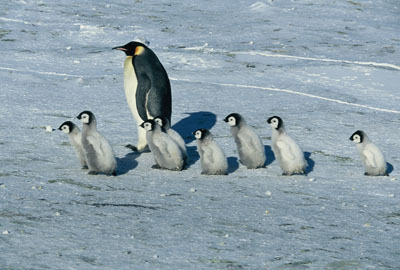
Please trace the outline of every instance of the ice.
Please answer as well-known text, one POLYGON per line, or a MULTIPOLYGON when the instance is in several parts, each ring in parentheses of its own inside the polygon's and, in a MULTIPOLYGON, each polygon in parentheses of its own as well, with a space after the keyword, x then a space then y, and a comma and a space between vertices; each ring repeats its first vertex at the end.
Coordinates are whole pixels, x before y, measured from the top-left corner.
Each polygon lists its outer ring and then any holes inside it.
POLYGON ((358 1, 271 1, 126 1, 103 1, 4 1, 0 13, 1 86, 0 97, 0 269, 326 269, 400 269, 400 211, 399 178, 400 69, 399 2, 394 0, 358 1), (190 166, 180 173, 150 169, 154 161, 150 153, 133 153, 124 145, 137 142, 136 126, 126 102, 123 87, 123 54, 110 49, 135 39, 144 42, 157 54, 170 76, 173 94, 172 126, 186 140, 190 166), (117 156, 118 177, 91 176, 82 170, 67 137, 53 128, 68 120, 78 123, 75 115, 84 110, 91 110, 97 115, 99 131, 110 141, 117 156), (271 150, 271 131, 265 120, 271 115, 280 115, 284 120, 288 131, 306 153, 310 165, 307 176, 283 176, 271 150), (248 170, 238 162, 237 150, 223 117, 233 112, 241 113, 263 139, 267 155, 266 169, 248 170), (202 176, 193 130, 207 127, 227 154, 229 166, 229 176, 202 176), (364 130, 384 154, 391 168, 390 177, 366 177, 355 146, 347 138, 358 129, 364 130))

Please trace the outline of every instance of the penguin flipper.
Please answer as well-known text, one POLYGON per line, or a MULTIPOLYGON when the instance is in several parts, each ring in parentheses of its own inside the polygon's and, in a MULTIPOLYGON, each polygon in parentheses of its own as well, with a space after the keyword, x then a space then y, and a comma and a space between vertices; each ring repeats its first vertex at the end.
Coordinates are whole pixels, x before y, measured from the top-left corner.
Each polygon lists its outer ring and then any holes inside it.
POLYGON ((138 77, 138 82, 136 94, 136 105, 138 113, 142 120, 144 121, 148 119, 147 111, 147 107, 148 97, 150 90, 151 86, 151 82, 149 78, 146 74, 140 74, 142 75, 137 75, 141 77, 139 79, 138 77))
POLYGON ((375 159, 375 158, 374 154, 371 151, 365 150, 364 149, 363 154, 368 164, 370 164, 371 167, 376 168, 377 166, 375 159))
POLYGON ((291 160, 293 160, 295 159, 295 155, 292 152, 290 145, 288 143, 281 141, 277 141, 276 145, 280 150, 282 157, 286 157, 291 160))

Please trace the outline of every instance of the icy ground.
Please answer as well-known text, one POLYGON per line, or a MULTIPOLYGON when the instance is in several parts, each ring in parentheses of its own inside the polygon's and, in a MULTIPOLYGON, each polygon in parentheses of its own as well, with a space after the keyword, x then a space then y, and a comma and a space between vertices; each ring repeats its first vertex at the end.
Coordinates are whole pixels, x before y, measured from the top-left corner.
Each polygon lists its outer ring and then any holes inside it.
POLYGON ((0 270, 55 269, 350 269, 400 269, 400 195, 399 191, 400 147, 400 2, 396 0, 336 0, 194 1, 139 0, 135 1, 11 0, 0 2, 0 82, 0 270), (122 71, 123 53, 110 50, 115 46, 122 45, 133 39, 146 40, 159 57, 171 78, 173 93, 173 125, 185 138, 189 148, 190 168, 181 172, 152 170, 153 159, 150 153, 139 155, 130 152, 124 145, 136 142, 136 128, 124 97, 122 71), (56 128, 65 120, 79 121, 73 118, 82 110, 92 110, 97 116, 100 131, 111 143, 118 158, 119 177, 91 176, 82 171, 65 134, 58 131, 46 132, 45 126, 56 128), (271 131, 265 120, 271 115, 280 115, 285 121, 289 134, 297 140, 309 158, 308 176, 283 177, 271 151, 271 131), (221 120, 231 112, 241 113, 258 131, 266 147, 268 158, 266 169, 249 170, 238 164, 236 150, 227 125, 221 120), (191 131, 201 127, 210 128, 229 159, 230 172, 229 176, 209 177, 200 175, 200 165, 191 131), (347 139, 356 129, 363 129, 383 151, 392 170, 390 177, 365 177, 355 146, 347 139))

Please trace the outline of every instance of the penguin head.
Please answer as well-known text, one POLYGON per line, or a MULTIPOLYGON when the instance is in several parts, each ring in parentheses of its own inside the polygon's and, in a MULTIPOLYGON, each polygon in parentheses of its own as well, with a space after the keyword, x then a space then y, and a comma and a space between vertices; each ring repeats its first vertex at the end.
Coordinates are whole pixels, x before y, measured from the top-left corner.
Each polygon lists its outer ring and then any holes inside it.
POLYGON ((67 134, 71 133, 75 127, 75 124, 74 123, 70 121, 65 121, 67 122, 62 123, 58 129, 62 131, 67 134))
POLYGON ((361 130, 357 130, 357 131, 353 133, 349 139, 355 143, 357 144, 361 143, 365 140, 366 134, 361 130))
POLYGON ((199 129, 193 132, 193 134, 197 140, 203 140, 203 139, 211 134, 207 129, 202 128, 200 129, 199 129))
POLYGON ((267 121, 270 126, 275 129, 278 130, 283 127, 283 120, 278 116, 273 116, 269 118, 268 119, 267 121))
POLYGON ((125 52, 126 56, 135 56, 144 54, 147 50, 149 50, 147 46, 139 42, 133 41, 122 46, 118 46, 111 49, 116 50, 120 50, 124 52, 125 52))
POLYGON ((84 111, 80 113, 77 117, 83 124, 89 124, 95 121, 95 117, 93 113, 89 111, 84 111))
POLYGON ((167 118, 162 116, 158 116, 154 118, 154 121, 161 127, 167 130, 168 129, 170 128, 170 124, 167 118))
POLYGON ((240 123, 241 123, 243 119, 241 115, 237 113, 231 113, 233 114, 229 114, 224 120, 226 122, 231 126, 233 127, 236 126, 240 125, 240 123))
POLYGON ((153 120, 147 120, 143 122, 140 126, 146 130, 147 131, 151 131, 155 128, 156 122, 153 120))

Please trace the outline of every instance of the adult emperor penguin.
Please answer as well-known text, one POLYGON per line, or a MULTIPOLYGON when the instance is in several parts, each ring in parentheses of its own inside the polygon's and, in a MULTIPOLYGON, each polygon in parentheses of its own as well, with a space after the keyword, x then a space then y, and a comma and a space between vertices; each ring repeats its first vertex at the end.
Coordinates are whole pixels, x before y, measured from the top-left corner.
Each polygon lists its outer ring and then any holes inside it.
POLYGON ((254 128, 248 125, 245 120, 240 114, 236 113, 231 113, 223 120, 231 126, 231 133, 234 138, 235 142, 237 146, 240 162, 244 165, 249 169, 256 169, 264 166, 266 159, 265 151, 264 146, 260 138, 257 134, 254 128))
POLYGON ((81 140, 89 170, 89 174, 105 173, 104 174, 116 176, 116 172, 117 164, 112 148, 108 141, 97 131, 97 124, 96 119, 93 113, 89 111, 83 111, 76 117, 83 123, 82 134, 82 138, 81 140))
POLYGON ((197 140, 197 144, 198 150, 200 157, 202 170, 201 174, 210 175, 226 175, 228 170, 228 165, 226 155, 217 143, 213 138, 212 134, 206 129, 199 129, 193 132, 194 135, 197 140))
POLYGON ((73 122, 69 121, 65 121, 67 122, 62 123, 58 129, 62 131, 66 134, 68 135, 70 143, 73 147, 79 160, 82 167, 82 169, 88 169, 88 168, 84 151, 81 140, 81 131, 78 126, 76 126, 73 122))
POLYGON ((305 174, 307 163, 305 159, 304 154, 300 147, 298 145, 286 132, 283 121, 280 117, 276 116, 271 116, 267 121, 272 129, 272 149, 277 160, 283 172, 283 175, 301 174, 305 174))
POLYGON ((185 142, 178 132, 177 132, 173 129, 170 127, 170 123, 168 119, 164 117, 160 116, 158 116, 154 118, 154 121, 165 130, 166 133, 177 143, 181 150, 185 161, 187 160, 187 151, 185 142))
POLYGON ((373 176, 377 176, 388 175, 387 170, 387 164, 385 160, 384 156, 380 150, 376 145, 371 142, 369 138, 365 132, 361 130, 358 130, 351 135, 350 140, 355 143, 362 160, 365 167, 365 175, 373 176))
POLYGON ((149 147, 154 157, 156 164, 151 167, 154 168, 173 170, 178 171, 182 170, 184 165, 184 161, 183 154, 179 146, 154 120, 150 119, 142 123, 141 127, 145 129, 147 132, 146 136, 149 147))
POLYGON ((144 151, 147 145, 146 136, 146 131, 140 125, 145 121, 153 118, 157 116, 163 116, 171 122, 172 102, 170 82, 166 71, 153 51, 143 44, 139 42, 132 41, 122 46, 115 47, 112 49, 120 50, 126 53, 126 58, 124 64, 124 88, 127 101, 134 118, 138 126, 138 142, 137 146, 127 146, 135 151, 144 151))

